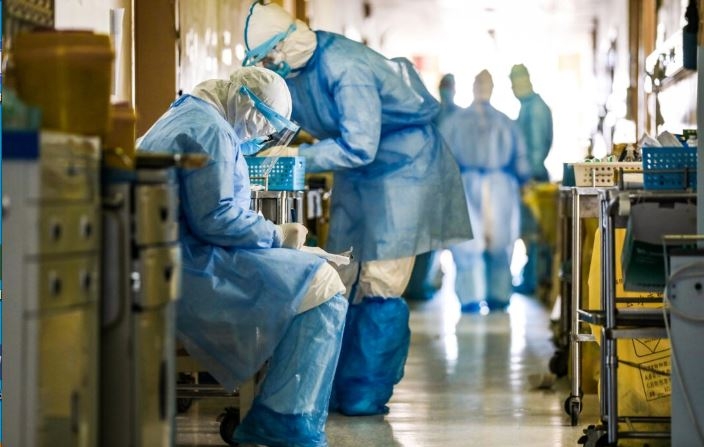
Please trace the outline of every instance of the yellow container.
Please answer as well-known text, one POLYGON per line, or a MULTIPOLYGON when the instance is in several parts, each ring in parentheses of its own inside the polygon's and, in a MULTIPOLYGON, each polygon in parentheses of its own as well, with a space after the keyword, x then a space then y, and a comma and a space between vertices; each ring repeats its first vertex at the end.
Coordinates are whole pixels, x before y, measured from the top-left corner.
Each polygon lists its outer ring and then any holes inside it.
POLYGON ((136 115, 134 110, 128 102, 112 103, 110 112, 111 126, 103 144, 104 150, 104 158, 106 166, 124 169, 134 169, 135 162, 136 119, 136 115))
POLYGON ((17 91, 20 98, 29 104, 42 109, 42 128, 88 135, 106 136, 110 123, 109 115, 112 74, 112 65, 114 56, 110 36, 106 34, 97 34, 90 31, 41 31, 16 35, 13 52, 16 70, 17 91))

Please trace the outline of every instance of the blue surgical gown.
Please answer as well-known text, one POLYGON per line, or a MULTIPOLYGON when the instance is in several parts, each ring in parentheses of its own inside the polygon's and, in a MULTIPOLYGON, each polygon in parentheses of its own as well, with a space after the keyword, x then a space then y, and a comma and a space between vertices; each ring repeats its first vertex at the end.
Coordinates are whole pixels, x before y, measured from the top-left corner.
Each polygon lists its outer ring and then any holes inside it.
POLYGON ((140 151, 207 154, 211 160, 204 168, 179 171, 180 193, 180 222, 183 263, 182 297, 177 303, 177 332, 188 351, 226 388, 232 389, 253 375, 272 354, 290 325, 314 275, 323 259, 294 250, 280 247, 274 224, 250 210, 250 189, 247 165, 238 148, 238 138, 231 127, 210 104, 186 94, 178 99, 170 108, 148 131, 139 144, 140 151))
POLYGON ((488 103, 475 104, 452 115, 441 124, 441 129, 460 167, 475 239, 452 247, 458 271, 458 281, 466 280, 465 286, 458 293, 463 303, 491 298, 501 301, 507 301, 511 293, 510 260, 513 244, 518 237, 519 217, 520 185, 529 178, 530 173, 525 144, 519 130, 513 121, 488 103), (489 255, 489 264, 485 270, 482 254, 485 250, 489 255), (466 272, 467 278, 462 277, 462 272, 466 272))
POLYGON ((516 122, 521 130, 525 140, 531 169, 531 179, 538 181, 549 181, 549 176, 544 164, 552 145, 553 137, 553 124, 551 111, 541 96, 535 93, 529 95, 520 99, 521 106, 518 117, 516 122))
POLYGON ((427 90, 407 60, 390 60, 359 43, 333 33, 317 31, 317 48, 305 67, 287 80, 294 104, 292 118, 320 141, 308 147, 302 147, 300 154, 306 158, 306 168, 312 172, 334 171, 329 239, 327 249, 333 252, 341 252, 352 247, 357 261, 392 259, 411 256, 447 246, 472 237, 458 168, 432 121, 438 112, 438 103, 427 90))

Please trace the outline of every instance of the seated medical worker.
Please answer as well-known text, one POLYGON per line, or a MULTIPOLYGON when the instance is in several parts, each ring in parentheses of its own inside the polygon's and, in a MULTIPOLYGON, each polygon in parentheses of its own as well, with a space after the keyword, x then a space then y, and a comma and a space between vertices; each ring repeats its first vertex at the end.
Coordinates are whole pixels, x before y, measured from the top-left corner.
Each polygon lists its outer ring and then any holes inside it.
POLYGON ((289 144, 276 137, 283 135, 289 140, 295 127, 289 120, 292 105, 290 94, 283 79, 273 72, 263 68, 247 67, 236 70, 228 80, 210 80, 197 85, 192 92, 177 99, 137 143, 140 151, 207 154, 211 161, 203 168, 180 172, 180 217, 183 260, 183 295, 177 305, 177 333, 187 350, 226 388, 232 390, 255 373, 270 358, 268 371, 251 409, 233 435, 234 442, 271 446, 328 446, 324 431, 332 384, 340 349, 347 307, 344 287, 336 271, 320 258, 295 250, 303 244, 307 230, 299 224, 276 225, 250 210, 250 185, 244 152, 252 153, 268 144, 289 144))

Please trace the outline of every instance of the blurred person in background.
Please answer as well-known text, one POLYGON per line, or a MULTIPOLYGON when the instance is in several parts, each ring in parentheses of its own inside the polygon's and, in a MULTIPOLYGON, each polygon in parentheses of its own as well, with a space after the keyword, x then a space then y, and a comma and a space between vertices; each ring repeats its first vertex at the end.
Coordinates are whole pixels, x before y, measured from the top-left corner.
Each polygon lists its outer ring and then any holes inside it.
MULTIPOLYGON (((544 164, 552 145, 553 137, 553 123, 551 111, 540 95, 534 92, 529 73, 524 64, 513 65, 510 74, 510 78, 514 95, 519 100, 521 105, 518 117, 516 121, 525 139, 531 171, 530 182, 549 182, 548 172, 544 164)), ((526 247, 527 262, 522 269, 519 282, 513 290, 525 294, 534 294, 539 284, 548 284, 551 280, 551 249, 549 245, 541 241, 541 230, 537 219, 526 205, 521 203, 521 225, 520 236, 526 247)))
POLYGON ((489 311, 503 311, 508 307, 512 289, 510 265, 514 244, 518 237, 520 213, 519 209, 520 187, 529 178, 530 172, 524 140, 516 124, 509 118, 490 104, 493 87, 492 77, 487 70, 483 70, 475 77, 473 89, 474 99, 470 106, 453 114, 441 124, 440 129, 460 167, 475 239, 451 247, 457 271, 455 287, 463 313, 485 313, 489 311))

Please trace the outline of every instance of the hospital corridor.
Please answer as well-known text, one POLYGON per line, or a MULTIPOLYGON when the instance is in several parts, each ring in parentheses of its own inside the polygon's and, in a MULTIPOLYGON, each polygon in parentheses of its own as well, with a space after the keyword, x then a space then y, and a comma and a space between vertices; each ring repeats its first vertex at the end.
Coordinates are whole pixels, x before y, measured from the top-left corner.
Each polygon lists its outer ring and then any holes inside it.
POLYGON ((0 0, 0 96, 2 135, 0 143, 0 447, 704 447, 704 206, 698 126, 704 126, 704 0, 0 0))

